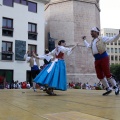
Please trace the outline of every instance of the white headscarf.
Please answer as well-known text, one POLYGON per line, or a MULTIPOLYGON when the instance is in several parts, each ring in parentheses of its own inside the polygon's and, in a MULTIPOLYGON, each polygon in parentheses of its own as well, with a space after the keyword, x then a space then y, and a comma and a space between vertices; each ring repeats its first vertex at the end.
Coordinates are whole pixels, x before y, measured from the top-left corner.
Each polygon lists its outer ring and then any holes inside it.
POLYGON ((96 27, 94 27, 90 30, 93 31, 98 32, 99 34, 100 30, 96 27))

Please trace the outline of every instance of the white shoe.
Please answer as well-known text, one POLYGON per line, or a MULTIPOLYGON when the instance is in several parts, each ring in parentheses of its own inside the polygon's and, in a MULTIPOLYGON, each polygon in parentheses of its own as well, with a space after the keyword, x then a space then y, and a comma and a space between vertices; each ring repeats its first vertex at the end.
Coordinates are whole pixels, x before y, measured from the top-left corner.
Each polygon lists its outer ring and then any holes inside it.
POLYGON ((37 93, 36 89, 33 89, 35 93, 36 91, 37 93))
POLYGON ((115 95, 119 95, 119 88, 117 86, 115 89, 115 95))

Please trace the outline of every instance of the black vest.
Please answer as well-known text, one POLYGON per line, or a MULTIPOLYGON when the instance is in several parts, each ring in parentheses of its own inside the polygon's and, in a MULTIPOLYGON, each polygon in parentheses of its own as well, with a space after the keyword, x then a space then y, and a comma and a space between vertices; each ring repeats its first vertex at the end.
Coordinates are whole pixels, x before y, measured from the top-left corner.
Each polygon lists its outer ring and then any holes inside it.
POLYGON ((49 63, 45 58, 44 60, 44 64, 46 65, 50 63, 51 61, 50 59, 49 63))

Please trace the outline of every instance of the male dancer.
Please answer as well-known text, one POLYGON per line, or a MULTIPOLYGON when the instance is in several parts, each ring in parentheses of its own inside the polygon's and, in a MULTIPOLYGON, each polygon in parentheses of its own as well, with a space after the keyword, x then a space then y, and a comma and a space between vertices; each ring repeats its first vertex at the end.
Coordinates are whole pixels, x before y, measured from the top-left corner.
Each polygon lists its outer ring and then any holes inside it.
MULTIPOLYGON (((29 61, 31 69, 32 78, 34 81, 34 79, 39 73, 40 72, 39 67, 40 66, 39 59, 36 59, 33 55, 33 53, 30 54, 32 54, 31 57, 27 56, 31 53, 28 51, 27 52, 24 56, 24 59, 27 60, 28 63, 29 61)), ((37 83, 33 82, 33 89, 35 93, 36 91, 36 84, 37 83)))
POLYGON ((99 34, 100 30, 96 27, 95 27, 91 29, 91 35, 93 38, 92 42, 91 43, 90 45, 86 40, 86 36, 83 36, 82 38, 84 42, 86 47, 89 48, 91 48, 93 56, 94 56, 95 60, 95 68, 98 79, 100 79, 100 80, 105 87, 107 92, 103 93, 103 96, 106 95, 110 94, 112 91, 112 90, 109 85, 108 82, 108 80, 111 84, 113 88, 114 90, 115 88, 115 94, 118 95, 119 93, 119 89, 116 83, 116 82, 112 76, 110 72, 109 62, 109 58, 107 53, 106 50, 106 44, 108 43, 115 42, 119 39, 120 35, 120 31, 119 29, 119 34, 113 37, 99 37, 99 34), (107 81, 106 79, 107 77, 107 81))

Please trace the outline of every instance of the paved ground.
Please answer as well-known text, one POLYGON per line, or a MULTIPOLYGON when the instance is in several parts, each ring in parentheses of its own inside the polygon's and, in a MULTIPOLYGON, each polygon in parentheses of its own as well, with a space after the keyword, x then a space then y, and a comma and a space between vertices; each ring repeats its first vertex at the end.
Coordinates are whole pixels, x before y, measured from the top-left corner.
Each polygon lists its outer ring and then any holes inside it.
POLYGON ((120 120, 120 96, 116 96, 115 97, 114 92, 110 95, 108 96, 104 96, 100 95, 105 91, 99 90, 100 91, 94 90, 79 90, 71 89, 65 92, 59 91, 55 92, 59 95, 55 96, 47 96, 45 92, 38 90, 38 92, 34 92, 30 89, 31 90, 0 90, 0 120, 120 120))

